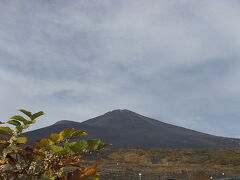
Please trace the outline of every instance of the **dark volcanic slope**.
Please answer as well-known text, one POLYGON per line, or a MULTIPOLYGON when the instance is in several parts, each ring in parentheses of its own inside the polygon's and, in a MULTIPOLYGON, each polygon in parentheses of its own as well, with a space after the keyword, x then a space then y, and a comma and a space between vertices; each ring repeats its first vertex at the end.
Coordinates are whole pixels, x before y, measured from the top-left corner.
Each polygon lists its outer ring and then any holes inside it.
POLYGON ((209 147, 239 147, 240 140, 238 139, 219 137, 207 134, 202 133, 184 128, 164 123, 138 114, 127 110, 115 110, 105 114, 89 120, 80 123, 72 121, 60 121, 56 123, 51 126, 43 128, 23 134, 33 140, 43 137, 45 137, 54 132, 58 132, 65 128, 69 127, 73 127, 77 129, 83 129, 89 131, 89 136, 86 138, 99 138, 106 142, 113 144, 113 147, 125 147, 146 148, 163 147, 186 148, 209 147))

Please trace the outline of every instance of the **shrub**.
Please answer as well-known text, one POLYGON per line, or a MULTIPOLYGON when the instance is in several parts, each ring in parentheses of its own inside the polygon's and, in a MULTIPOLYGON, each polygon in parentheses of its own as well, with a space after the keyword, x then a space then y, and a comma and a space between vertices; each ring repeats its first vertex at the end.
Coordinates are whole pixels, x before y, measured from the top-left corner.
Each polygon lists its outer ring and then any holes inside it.
POLYGON ((20 110, 25 116, 16 115, 10 118, 10 120, 6 122, 0 122, 2 124, 8 124, 14 126, 14 130, 8 126, 0 126, 0 147, 2 150, 0 156, 0 179, 6 180, 13 179, 27 179, 32 180, 39 179, 62 180, 70 179, 71 180, 86 180, 90 178, 95 180, 99 180, 99 175, 97 172, 97 163, 93 164, 91 168, 88 168, 81 166, 81 162, 85 153, 90 153, 94 151, 99 151, 109 145, 98 139, 84 140, 76 141, 80 136, 87 135, 87 132, 83 130, 76 130, 73 128, 67 128, 59 133, 53 133, 48 137, 39 140, 32 145, 26 144, 28 139, 25 137, 20 137, 21 133, 31 125, 36 122, 36 119, 44 114, 42 111, 33 114, 33 113, 22 109, 20 110))

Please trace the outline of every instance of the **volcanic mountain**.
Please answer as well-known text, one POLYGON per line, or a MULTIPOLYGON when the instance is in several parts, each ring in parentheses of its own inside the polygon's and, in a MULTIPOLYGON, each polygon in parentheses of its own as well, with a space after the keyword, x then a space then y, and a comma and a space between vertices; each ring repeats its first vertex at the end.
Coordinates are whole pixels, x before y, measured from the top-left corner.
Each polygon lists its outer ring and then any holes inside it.
POLYGON ((206 148, 229 147, 240 147, 240 139, 228 138, 215 136, 199 132, 165 123, 160 121, 149 118, 128 110, 115 110, 102 115, 88 120, 83 122, 79 122, 64 120, 58 122, 50 126, 25 133, 23 135, 27 137, 33 141, 40 138, 48 136, 52 133, 61 131, 63 129, 72 127, 76 129, 81 129, 89 131, 88 139, 93 138, 99 138, 105 142, 113 144, 112 148, 113 147, 121 148, 125 147, 144 148, 155 148, 159 147, 170 148, 206 148))

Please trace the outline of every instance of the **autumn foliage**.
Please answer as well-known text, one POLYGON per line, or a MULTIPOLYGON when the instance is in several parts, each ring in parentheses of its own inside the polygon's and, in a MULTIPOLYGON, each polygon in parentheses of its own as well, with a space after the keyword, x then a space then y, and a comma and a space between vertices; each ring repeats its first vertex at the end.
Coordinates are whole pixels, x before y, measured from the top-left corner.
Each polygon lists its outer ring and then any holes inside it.
POLYGON ((40 139, 32 145, 27 144, 28 139, 25 137, 20 137, 23 131, 28 128, 31 124, 35 123, 37 118, 45 114, 41 111, 34 114, 23 109, 18 111, 23 112, 24 116, 16 115, 10 118, 10 120, 6 122, 1 122, 2 126, 0 128, 0 146, 1 150, 0 159, 0 179, 4 180, 15 179, 24 179, 33 180, 37 179, 64 180, 85 180, 92 179, 97 180, 99 179, 99 175, 97 171, 98 163, 93 164, 91 168, 83 167, 81 164, 84 154, 102 150, 105 147, 109 145, 98 139, 84 140, 79 140, 81 136, 87 135, 87 132, 83 130, 76 130, 73 128, 67 128, 59 133, 54 133, 46 138, 40 139), (6 124, 10 125, 15 128, 4 126, 6 124))

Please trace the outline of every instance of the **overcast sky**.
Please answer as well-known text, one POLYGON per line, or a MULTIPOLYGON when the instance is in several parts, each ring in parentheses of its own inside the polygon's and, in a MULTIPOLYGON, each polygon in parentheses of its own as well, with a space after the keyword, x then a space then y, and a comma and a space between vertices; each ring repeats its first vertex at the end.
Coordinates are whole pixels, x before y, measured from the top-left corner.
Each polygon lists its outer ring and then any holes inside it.
POLYGON ((203 0, 199 1, 185 0, 75 0, 0 0, 0 109, 1 121, 6 120, 21 108, 33 111, 43 110, 46 114, 32 129, 43 127, 54 123, 59 120, 66 119, 80 122, 115 109, 128 109, 147 116, 169 123, 221 136, 240 137, 240 12, 240 0, 203 0))

